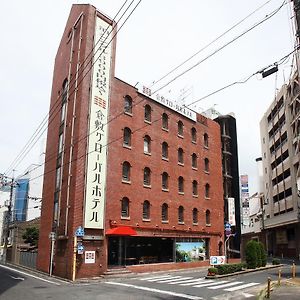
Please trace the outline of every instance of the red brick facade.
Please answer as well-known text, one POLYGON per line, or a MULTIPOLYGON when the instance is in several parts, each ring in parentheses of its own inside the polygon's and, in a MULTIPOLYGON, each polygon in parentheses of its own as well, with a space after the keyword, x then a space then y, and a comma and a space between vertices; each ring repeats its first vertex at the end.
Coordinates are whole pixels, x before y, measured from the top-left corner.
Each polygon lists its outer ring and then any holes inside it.
MULTIPOLYGON (((74 278, 74 269, 78 278, 99 276, 108 270, 108 245, 109 237, 105 233, 110 229, 126 225, 134 229, 139 237, 178 239, 204 239, 209 242, 209 255, 219 255, 219 244, 223 241, 223 204, 221 148, 220 129, 217 123, 200 115, 195 122, 139 93, 137 89, 114 77, 114 52, 113 50, 108 132, 108 146, 106 147, 108 156, 105 202, 104 230, 86 229, 82 242, 86 251, 96 251, 96 263, 86 265, 83 254, 76 254, 76 268, 73 267, 74 259, 74 233, 77 227, 83 225, 86 174, 87 140, 91 74, 76 76, 78 68, 89 64, 83 62, 92 49, 95 23, 96 8, 88 5, 73 5, 56 57, 54 72, 47 143, 44 185, 38 260, 38 269, 49 273, 50 259, 50 246, 49 233, 54 230, 57 234, 53 263, 55 275, 68 278, 74 278), (61 124, 62 88, 65 79, 74 84, 69 86, 66 121, 63 129, 61 124), (122 164, 126 161, 130 163, 130 182, 122 182, 122 164), (121 201, 126 196, 129 201, 129 216, 121 218, 121 201), (123 146, 124 127, 131 129, 131 146, 123 146), (151 186, 143 186, 144 167, 151 169, 151 186), (124 113, 124 102, 127 95, 132 98, 132 114, 124 113), (62 178, 60 192, 56 189, 57 167, 59 163, 62 167, 62 178), (57 226, 54 225, 54 197, 59 199, 59 214, 57 226), (150 216, 148 220, 143 219, 143 203, 146 199, 150 204, 150 216), (64 131, 64 149, 58 163, 59 135, 64 131), (150 136, 151 148, 150 153, 144 153, 144 136, 150 136), (162 172, 168 172, 168 190, 162 190, 162 172), (144 122, 145 105, 151 106, 151 122, 144 122), (165 202, 168 207, 168 221, 162 221, 162 206, 165 202), (162 142, 168 143, 168 159, 162 159, 162 142), (184 182, 184 193, 178 193, 178 179, 182 175, 184 182), (168 131, 162 128, 162 113, 168 116, 168 131), (178 207, 183 206, 183 222, 178 222, 178 207), (183 136, 178 136, 178 120, 183 123, 183 136), (178 163, 178 148, 183 149, 183 163, 178 163), (193 196, 193 180, 198 182, 198 194, 193 196), (197 168, 192 167, 192 153, 197 155, 197 168), (193 208, 198 210, 198 223, 193 222, 193 208), (192 141, 191 128, 196 131, 196 141, 192 141), (208 136, 208 146, 204 146, 204 135, 208 136), (210 225, 206 220, 206 213, 210 211, 210 225), (205 187, 209 184, 209 195, 205 196, 205 187), (209 162, 209 168, 204 166, 205 157, 209 162)), ((140 269, 147 270, 144 264, 140 269)), ((137 264, 133 269, 140 268, 137 264)), ((102 16, 107 22, 111 22, 102 16)))

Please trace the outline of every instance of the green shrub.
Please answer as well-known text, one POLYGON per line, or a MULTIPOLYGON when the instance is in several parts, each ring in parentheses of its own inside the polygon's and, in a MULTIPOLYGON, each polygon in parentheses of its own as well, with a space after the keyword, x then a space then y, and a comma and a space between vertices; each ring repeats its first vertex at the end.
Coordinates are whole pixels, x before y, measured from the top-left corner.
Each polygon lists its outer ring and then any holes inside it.
POLYGON ((261 256, 262 265, 263 267, 266 266, 267 261, 267 257, 264 247, 263 243, 259 242, 259 244, 261 256))
POLYGON ((209 269, 208 267, 208 275, 213 274, 218 274, 218 269, 214 267, 210 267, 209 269))
POLYGON ((256 251, 257 259, 257 267, 261 267, 262 266, 262 262, 261 251, 259 242, 255 242, 256 251))
POLYGON ((273 258, 272 263, 272 265, 279 265, 280 264, 280 260, 276 258, 273 258))
POLYGON ((245 264, 243 263, 240 263, 236 264, 229 264, 219 265, 215 267, 218 269, 218 274, 221 275, 228 274, 236 272, 242 271, 245 266, 245 264))
POLYGON ((258 262, 256 247, 257 242, 253 240, 251 240, 247 242, 245 252, 246 258, 247 268, 251 269, 255 269, 257 266, 257 260, 258 262))

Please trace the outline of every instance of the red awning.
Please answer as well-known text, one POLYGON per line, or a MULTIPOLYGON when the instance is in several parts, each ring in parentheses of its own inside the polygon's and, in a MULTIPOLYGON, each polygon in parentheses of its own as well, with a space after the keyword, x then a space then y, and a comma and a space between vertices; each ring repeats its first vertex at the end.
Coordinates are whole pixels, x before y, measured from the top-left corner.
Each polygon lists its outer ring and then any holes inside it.
POLYGON ((137 232, 132 228, 128 226, 120 226, 122 227, 118 227, 112 228, 106 231, 106 235, 113 235, 130 236, 137 235, 137 232))

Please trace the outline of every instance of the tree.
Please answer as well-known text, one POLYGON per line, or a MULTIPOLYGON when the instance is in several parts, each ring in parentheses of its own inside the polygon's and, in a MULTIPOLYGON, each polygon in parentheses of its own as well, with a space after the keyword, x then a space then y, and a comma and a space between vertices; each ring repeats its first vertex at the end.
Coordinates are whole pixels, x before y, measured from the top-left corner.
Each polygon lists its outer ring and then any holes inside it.
POLYGON ((25 229, 25 233, 22 236, 23 240, 24 238, 25 243, 29 243, 32 246, 37 246, 39 237, 39 229, 36 227, 29 227, 25 229))
POLYGON ((251 240, 246 244, 246 248, 245 251, 247 267, 250 269, 255 269, 257 266, 257 259, 256 244, 257 242, 253 240, 251 240))
POLYGON ((257 267, 261 267, 262 265, 261 249, 260 246, 259 242, 257 242, 255 243, 257 258, 257 267))
POLYGON ((264 246, 262 242, 259 242, 260 249, 261 255, 262 265, 263 267, 266 266, 267 260, 267 256, 265 251, 264 246))

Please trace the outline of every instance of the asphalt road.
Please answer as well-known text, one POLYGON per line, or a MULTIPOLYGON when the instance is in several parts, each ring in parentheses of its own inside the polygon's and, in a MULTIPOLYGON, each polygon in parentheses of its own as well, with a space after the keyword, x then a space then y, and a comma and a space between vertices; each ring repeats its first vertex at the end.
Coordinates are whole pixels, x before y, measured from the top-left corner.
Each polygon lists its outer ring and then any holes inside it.
MULTIPOLYGON (((203 278, 206 274, 206 270, 183 271, 173 272, 161 272, 128 277, 110 278, 103 279, 96 282, 80 283, 73 283, 48 277, 44 275, 15 270, 9 267, 0 265, 0 299, 3 300, 30 300, 50 299, 59 300, 77 299, 94 300, 102 299, 109 300, 143 300, 164 299, 168 300, 179 299, 201 300, 216 299, 255 299, 261 289, 266 286, 267 278, 271 277, 272 280, 276 280, 278 275, 278 269, 269 270, 229 277, 221 278, 211 281, 203 278)), ((282 268, 283 277, 291 277, 291 267, 287 266, 282 268)))

